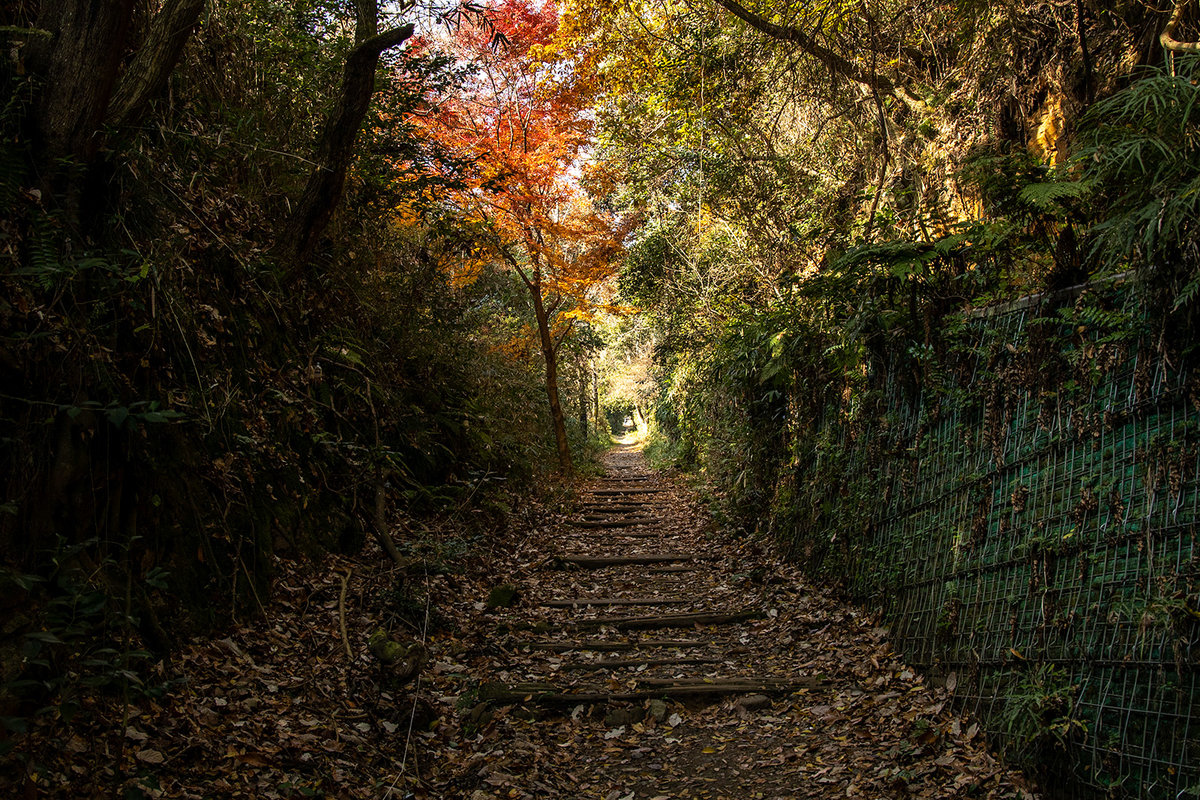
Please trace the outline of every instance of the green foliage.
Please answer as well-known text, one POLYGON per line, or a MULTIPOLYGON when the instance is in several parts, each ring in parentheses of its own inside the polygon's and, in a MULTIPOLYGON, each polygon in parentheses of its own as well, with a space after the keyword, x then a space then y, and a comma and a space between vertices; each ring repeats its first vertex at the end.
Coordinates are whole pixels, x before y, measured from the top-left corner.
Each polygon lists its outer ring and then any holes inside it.
POLYGON ((1027 218, 1043 204, 1037 201, 1065 190, 1044 188, 1047 167, 1024 149, 998 150, 991 148, 980 148, 964 159, 955 176, 960 181, 975 188, 979 193, 986 215, 995 218, 1027 218))
MULTIPOLYGON (((59 546, 52 552, 56 575, 53 580, 9 570, 0 575, 0 587, 10 592, 15 587, 40 599, 41 612, 37 629, 24 631, 19 644, 22 672, 0 684, 0 693, 18 701, 19 714, 2 720, 13 737, 3 742, 0 755, 18 745, 34 718, 51 717, 67 727, 86 704, 86 699, 97 694, 117 695, 127 702, 140 697, 158 698, 173 684, 152 667, 159 659, 142 647, 138 631, 143 611, 136 608, 129 590, 123 600, 114 596, 100 574, 86 575, 76 562, 76 557, 94 542, 72 547, 59 546)), ((147 576, 149 585, 164 586, 165 573, 160 568, 147 576)), ((111 557, 100 564, 99 569, 114 572, 122 567, 111 557)))
MULTIPOLYGON (((267 253, 309 177, 327 110, 333 107, 354 33, 353 9, 342 2, 237 0, 209 7, 163 95, 136 129, 96 131, 103 146, 95 164, 60 170, 85 199, 86 219, 41 185, 50 165, 37 163, 35 79, 17 74, 19 50, 0 68, 6 93, 0 109, 0 536, 6 594, 19 593, 29 619, 5 648, 22 648, 27 660, 4 658, 0 681, 38 709, 81 707, 86 697, 158 691, 143 654, 172 644, 152 617, 171 614, 169 630, 222 623, 259 609, 278 557, 308 557, 361 548, 374 520, 374 489, 384 483, 386 514, 404 552, 446 566, 478 550, 483 527, 502 528, 552 461, 539 362, 518 347, 529 312, 522 287, 501 272, 464 286, 454 280, 452 267, 481 234, 475 221, 459 219, 439 201, 439 189, 460 180, 463 162, 419 137, 412 118, 432 91, 453 91, 462 75, 431 48, 408 47, 386 56, 344 196, 308 272, 284 283, 267 253), (436 540, 404 531, 450 530, 436 540)), ((420 598, 396 598, 394 613, 409 613, 420 598)))
POLYGON ((669 231, 662 227, 642 231, 641 236, 627 252, 619 278, 619 285, 622 296, 641 305, 652 305, 661 289, 666 273, 677 258, 672 252, 669 231))
POLYGON ((1127 88, 1095 104, 1086 114, 1081 132, 1082 146, 1067 167, 1069 172, 1080 174, 1079 182, 1063 185, 1091 189, 1097 220, 1092 229, 1098 251, 1108 268, 1120 269, 1127 265, 1160 267, 1180 276, 1174 299, 1175 308, 1188 304, 1200 288, 1200 254, 1197 250, 1200 218, 1200 89, 1196 82, 1200 61, 1196 55, 1175 56, 1174 68, 1145 68, 1127 88))
POLYGON ((1019 200, 1044 211, 1053 212, 1059 211, 1067 201, 1077 201, 1086 197, 1094 187, 1081 181, 1065 181, 1061 182, 1031 183, 1023 187, 1018 196, 1019 200))
POLYGON ((1071 742, 1087 736, 1087 725, 1077 716, 1074 702, 1079 687, 1068 682, 1062 669, 1051 664, 1044 664, 1023 672, 1012 673, 1011 682, 1004 690, 1004 709, 1001 716, 1004 754, 1012 761, 1030 767, 1045 766, 1056 754, 1062 756, 1071 742))

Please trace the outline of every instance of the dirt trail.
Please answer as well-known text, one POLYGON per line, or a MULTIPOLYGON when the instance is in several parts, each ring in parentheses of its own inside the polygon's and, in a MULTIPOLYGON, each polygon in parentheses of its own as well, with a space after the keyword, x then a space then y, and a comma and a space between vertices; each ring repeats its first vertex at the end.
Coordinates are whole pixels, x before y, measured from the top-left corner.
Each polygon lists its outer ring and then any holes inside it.
POLYGON ((861 613, 811 590, 797 571, 767 554, 761 546, 722 541, 681 488, 648 471, 638 449, 626 442, 607 455, 607 475, 582 487, 580 512, 558 536, 541 569, 523 583, 523 603, 494 612, 505 650, 517 657, 508 667, 482 675, 476 718, 493 725, 497 707, 516 742, 572 756, 538 768, 535 786, 519 763, 485 767, 471 798, 538 795, 635 800, 639 798, 945 797, 1035 797, 1024 777, 989 756, 977 724, 952 710, 947 687, 932 687, 892 655, 887 632, 861 613))
MULTIPOLYGON (((608 454, 606 476, 581 486, 579 506, 566 516, 537 505, 512 516, 515 529, 476 539, 460 573, 394 566, 380 551, 315 563, 278 561, 274 590, 262 614, 213 637, 201 637, 183 646, 153 692, 93 697, 70 724, 39 716, 21 743, 21 772, 0 768, 0 796, 17 790, 30 797, 281 798, 535 798, 645 800, 677 798, 918 797, 1033 798, 1023 777, 989 756, 977 724, 950 708, 954 677, 934 688, 892 655, 887 633, 864 614, 811 589, 797 569, 772 556, 768 545, 724 536, 688 492, 646 469, 640 453, 627 443, 608 454), (380 628, 402 644, 418 638, 427 646, 431 661, 416 683, 396 687, 367 646, 380 628)), ((451 539, 426 542, 433 551, 461 540, 451 539)))

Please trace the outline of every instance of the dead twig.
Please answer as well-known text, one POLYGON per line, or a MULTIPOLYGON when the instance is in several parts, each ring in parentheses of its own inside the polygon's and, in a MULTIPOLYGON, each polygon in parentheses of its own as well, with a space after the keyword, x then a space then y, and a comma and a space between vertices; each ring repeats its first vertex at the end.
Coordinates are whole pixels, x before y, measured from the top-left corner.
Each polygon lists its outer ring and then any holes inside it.
POLYGON ((348 638, 345 616, 345 602, 348 586, 348 581, 353 571, 348 568, 346 572, 341 577, 341 586, 338 609, 339 613, 339 624, 341 636, 347 657, 348 661, 353 661, 353 656, 350 644, 348 638))

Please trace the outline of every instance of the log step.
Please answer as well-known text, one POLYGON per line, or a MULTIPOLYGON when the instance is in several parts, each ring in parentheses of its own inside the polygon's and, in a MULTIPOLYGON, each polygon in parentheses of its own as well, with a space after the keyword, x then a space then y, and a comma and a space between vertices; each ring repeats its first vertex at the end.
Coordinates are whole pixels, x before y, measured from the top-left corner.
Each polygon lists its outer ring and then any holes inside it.
POLYGON ((608 513, 633 513, 644 512, 646 505, 654 505, 650 503, 640 503, 633 505, 615 505, 593 504, 586 504, 581 510, 585 515, 599 512, 608 513))
POLYGON ((775 679, 735 678, 731 679, 714 679, 708 682, 677 682, 673 684, 622 692, 588 691, 565 693, 554 685, 541 683, 513 684, 486 682, 480 685, 478 697, 482 701, 500 704, 530 704, 554 707, 660 698, 666 699, 754 693, 775 694, 786 694, 803 689, 810 689, 831 685, 831 681, 814 678, 775 679))
POLYGON ((542 601, 540 605, 553 608, 570 608, 578 606, 641 606, 676 605, 690 602, 686 599, 679 597, 665 597, 663 598, 577 598, 559 599, 542 601))
POLYGON ((607 669, 618 669, 630 667, 648 666, 696 665, 721 663, 722 659, 706 657, 699 658, 670 658, 648 659, 604 659, 593 662, 565 664, 559 668, 563 671, 595 671, 607 669))
POLYGON ((636 617, 609 617, 580 620, 578 624, 585 626, 611 625, 618 630, 626 630, 656 628, 685 627, 728 624, 766 617, 766 612, 756 609, 747 609, 729 613, 693 612, 636 617))
POLYGON ((585 490, 585 494, 596 496, 614 496, 662 493, 665 490, 656 488, 627 488, 625 489, 605 489, 585 490))
POLYGON ((674 562, 700 560, 705 557, 695 554, 651 554, 636 556, 591 556, 584 554, 565 554, 554 559, 560 565, 573 565, 584 568, 601 568, 611 566, 666 564, 674 562))
POLYGON ((773 687, 806 687, 827 682, 826 679, 812 676, 773 677, 746 677, 730 676, 728 677, 700 678, 637 678, 637 685, 649 688, 683 686, 699 683, 706 684, 717 684, 730 687, 740 686, 752 690, 773 687))
POLYGON ((662 500, 658 498, 633 496, 624 496, 621 491, 614 494, 588 498, 581 498, 578 503, 583 506, 602 506, 607 507, 625 505, 631 506, 644 505, 653 505, 662 504, 662 500))
POLYGON ((660 520, 653 518, 637 518, 635 519, 613 520, 586 520, 571 523, 576 527, 585 528, 619 528, 653 524, 660 522, 660 520))
POLYGON ((545 641, 530 643, 531 649, 552 651, 560 653, 574 651, 616 652, 653 648, 671 648, 686 649, 707 646, 707 642, 696 640, 643 640, 631 642, 619 642, 599 640, 587 640, 578 642, 545 641))

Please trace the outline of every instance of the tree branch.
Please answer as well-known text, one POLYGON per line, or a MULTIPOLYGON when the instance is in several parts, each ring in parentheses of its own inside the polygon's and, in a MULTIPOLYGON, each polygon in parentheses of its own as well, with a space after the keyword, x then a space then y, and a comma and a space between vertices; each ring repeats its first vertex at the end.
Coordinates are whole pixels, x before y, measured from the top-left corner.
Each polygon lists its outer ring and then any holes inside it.
POLYGON ((1176 52, 1200 52, 1200 42, 1182 42, 1175 39, 1174 34, 1182 20, 1183 11, 1187 4, 1188 0, 1178 0, 1173 13, 1166 27, 1160 37, 1160 43, 1165 50, 1176 52))
POLYGON ((567 324, 563 331, 557 338, 552 347, 553 352, 556 354, 567 336, 573 329, 576 321, 572 319, 567 324))
POLYGON ((895 85, 888 79, 875 73, 865 71, 840 55, 819 44, 815 39, 799 29, 777 25, 746 9, 733 0, 715 0, 720 6, 758 31, 776 39, 798 45, 802 50, 818 60, 830 71, 847 79, 889 94, 895 94, 895 85))
POLYGON ((502 257, 517 273, 519 277, 525 285, 531 291, 535 291, 536 285, 525 270, 508 251, 502 244, 498 249, 502 257))

